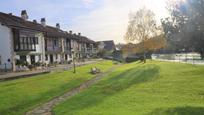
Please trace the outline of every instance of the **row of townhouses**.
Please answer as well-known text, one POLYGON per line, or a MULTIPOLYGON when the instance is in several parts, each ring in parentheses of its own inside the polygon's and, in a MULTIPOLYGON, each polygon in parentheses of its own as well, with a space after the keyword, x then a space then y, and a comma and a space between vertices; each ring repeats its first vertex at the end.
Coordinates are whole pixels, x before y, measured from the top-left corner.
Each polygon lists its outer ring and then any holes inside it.
POLYGON ((28 15, 25 9, 21 12, 21 16, 15 16, 10 13, 8 14, 0 12, 0 69, 5 69, 3 68, 12 69, 14 72, 16 69, 16 61, 18 60, 25 61, 30 64, 33 64, 39 62, 48 64, 51 63, 62 63, 73 60, 74 57, 81 58, 87 58, 93 56, 97 54, 97 43, 92 40, 86 37, 81 35, 80 33, 76 34, 72 33, 72 31, 67 32, 62 30, 59 23, 56 24, 56 27, 51 27, 53 26, 46 25, 46 19, 42 17, 39 23, 35 20, 31 21, 28 20, 28 15))

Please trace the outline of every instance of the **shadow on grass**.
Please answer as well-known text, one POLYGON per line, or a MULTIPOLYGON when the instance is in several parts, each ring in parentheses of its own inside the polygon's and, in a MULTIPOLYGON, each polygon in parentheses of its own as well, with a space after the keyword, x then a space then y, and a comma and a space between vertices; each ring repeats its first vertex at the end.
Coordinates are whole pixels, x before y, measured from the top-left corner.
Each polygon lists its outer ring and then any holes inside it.
POLYGON ((147 65, 149 66, 143 65, 145 66, 137 66, 137 67, 126 70, 124 72, 118 71, 117 70, 116 73, 119 72, 121 73, 114 76, 104 80, 98 83, 89 89, 72 98, 62 105, 58 107, 61 108, 60 112, 65 113, 69 111, 69 114, 77 114, 74 112, 77 112, 79 110, 86 109, 90 107, 95 106, 100 103, 107 98, 126 89, 127 89, 133 85, 135 85, 153 80, 158 76, 159 72, 159 67, 155 65, 147 65))
POLYGON ((158 77, 159 71, 159 67, 154 65, 150 65, 146 66, 142 66, 134 68, 132 68, 120 74, 110 78, 106 80, 99 84, 101 88, 98 90, 103 92, 101 93, 109 94, 113 94, 126 89, 132 86, 133 85, 138 84, 149 81, 153 80, 157 75, 158 77))
POLYGON ((170 108, 168 109, 158 109, 150 113, 149 115, 204 115, 204 107, 193 107, 187 106, 185 107, 170 108))

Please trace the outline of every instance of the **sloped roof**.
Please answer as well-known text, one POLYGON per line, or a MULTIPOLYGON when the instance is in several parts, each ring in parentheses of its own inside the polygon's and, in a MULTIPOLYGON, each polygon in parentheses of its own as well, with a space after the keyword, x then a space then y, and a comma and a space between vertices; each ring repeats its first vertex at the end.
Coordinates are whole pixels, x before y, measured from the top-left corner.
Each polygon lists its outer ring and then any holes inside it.
POLYGON ((19 17, 13 15, 0 12, 0 22, 3 24, 13 28, 22 28, 34 30, 39 31, 43 31, 43 26, 40 24, 35 23, 30 21, 26 21, 19 17))
POLYGON ((12 28, 16 28, 29 29, 31 30, 43 32, 46 35, 44 36, 51 37, 63 37, 72 39, 76 40, 80 42, 91 43, 96 43, 92 40, 91 40, 88 38, 84 36, 80 36, 72 34, 67 33, 67 32, 60 29, 58 29, 55 27, 54 27, 47 25, 45 27, 42 25, 38 23, 22 19, 21 17, 15 16, 11 14, 8 14, 0 12, 0 22, 5 25, 12 28))
POLYGON ((46 33, 46 36, 49 37, 67 37, 68 35, 68 33, 67 32, 60 29, 54 28, 56 27, 49 26, 45 26, 43 31, 47 32, 46 33))
POLYGON ((46 25, 45 27, 38 23, 26 20, 24 20, 20 17, 9 14, 7 14, 0 12, 0 22, 5 25, 12 28, 21 28, 33 30, 37 31, 44 32, 46 36, 51 37, 66 37, 67 35, 68 34, 64 31, 51 26, 46 25))
POLYGON ((96 42, 84 36, 81 36, 80 38, 80 42, 90 43, 94 43, 96 42))

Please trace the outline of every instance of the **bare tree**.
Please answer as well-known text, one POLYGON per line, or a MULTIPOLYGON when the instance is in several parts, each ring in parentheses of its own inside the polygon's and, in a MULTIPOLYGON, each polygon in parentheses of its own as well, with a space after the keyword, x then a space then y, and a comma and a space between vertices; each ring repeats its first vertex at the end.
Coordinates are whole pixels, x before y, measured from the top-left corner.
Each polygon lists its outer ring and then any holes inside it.
POLYGON ((157 35, 158 31, 156 24, 155 15, 152 11, 145 8, 142 8, 135 13, 131 13, 129 17, 129 23, 125 37, 125 40, 129 42, 136 43, 141 43, 143 44, 141 48, 143 53, 143 60, 145 64, 146 62, 146 54, 145 41, 151 38, 152 38, 157 35))

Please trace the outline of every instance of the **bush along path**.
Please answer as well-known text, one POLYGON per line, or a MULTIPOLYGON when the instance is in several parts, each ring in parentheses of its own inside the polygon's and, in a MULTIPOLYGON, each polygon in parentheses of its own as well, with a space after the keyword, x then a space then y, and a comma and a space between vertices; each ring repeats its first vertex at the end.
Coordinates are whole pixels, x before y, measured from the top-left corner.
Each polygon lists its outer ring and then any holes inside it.
POLYGON ((75 95, 79 93, 79 92, 88 88, 99 81, 102 78, 106 76, 110 73, 114 71, 117 67, 121 66, 120 64, 115 66, 114 66, 108 70, 108 71, 97 74, 94 78, 86 82, 81 84, 79 87, 75 88, 61 96, 57 97, 42 105, 41 105, 26 113, 25 115, 53 115, 52 112, 52 108, 57 105, 61 103, 75 95))

